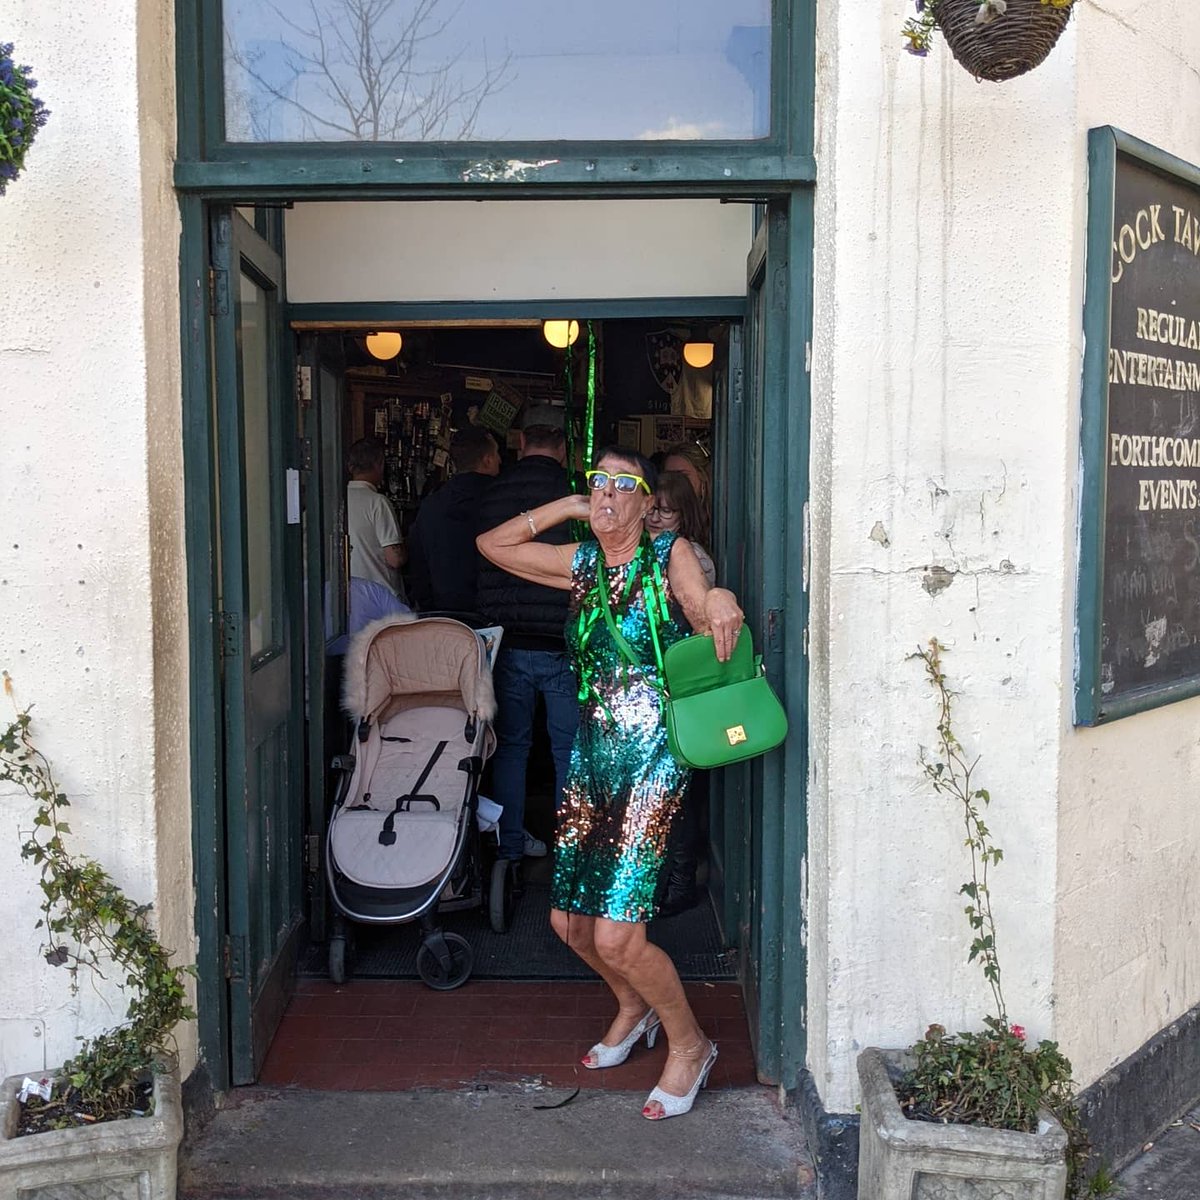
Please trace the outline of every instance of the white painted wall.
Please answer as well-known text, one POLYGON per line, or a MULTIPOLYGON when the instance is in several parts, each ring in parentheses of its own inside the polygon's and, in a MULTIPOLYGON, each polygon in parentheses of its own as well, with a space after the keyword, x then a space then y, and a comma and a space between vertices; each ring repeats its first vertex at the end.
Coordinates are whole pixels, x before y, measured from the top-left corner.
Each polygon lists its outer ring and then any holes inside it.
MULTIPOLYGON (((120 0, 73 13, 71 20, 36 0, 8 4, 4 32, 34 69, 52 116, 30 154, 27 172, 0 202, 5 284, 0 295, 0 666, 12 672, 19 701, 36 705, 34 731, 74 805, 71 823, 76 848, 101 860, 133 897, 155 901, 163 940, 189 962, 193 956, 186 701, 186 619, 183 590, 177 219, 169 175, 174 142, 172 5, 166 0, 120 0)), ((31 804, 7 790, 0 797, 0 952, 5 966, 0 975, 0 1074, 61 1062, 81 1036, 120 1021, 125 1005, 110 984, 69 994, 66 975, 47 967, 39 953, 36 875, 18 856, 18 831, 30 828, 31 804)), ((185 1070, 195 1058, 191 1030, 182 1030, 180 1044, 185 1070)))
POLYGON ((709 200, 612 200, 608 201, 300 203, 286 214, 287 294, 292 302, 449 301, 644 298, 744 295, 745 265, 752 238, 752 207, 709 200))
POLYGON ((1196 94, 1197 22, 1184 0, 1110 17, 1087 4, 1041 69, 1005 85, 976 84, 940 45, 923 61, 899 51, 906 5, 887 0, 874 6, 823 4, 819 11, 817 262, 814 356, 814 564, 810 901, 809 1060, 827 1109, 850 1112, 858 1097, 853 1060, 864 1044, 908 1044, 934 1019, 952 1028, 976 1027, 990 1006, 981 972, 966 962, 969 934, 957 889, 969 874, 957 811, 923 783, 917 753, 935 737, 936 708, 912 649, 934 635, 950 648, 946 668, 960 694, 958 730, 993 798, 988 821, 1007 858, 992 880, 1009 1016, 1036 1036, 1058 1036, 1084 1085, 1199 998, 1193 881, 1196 873, 1197 701, 1093 733, 1070 728, 1087 126, 1114 121, 1196 160, 1196 94), (930 594, 931 566, 950 572, 950 586, 930 594))

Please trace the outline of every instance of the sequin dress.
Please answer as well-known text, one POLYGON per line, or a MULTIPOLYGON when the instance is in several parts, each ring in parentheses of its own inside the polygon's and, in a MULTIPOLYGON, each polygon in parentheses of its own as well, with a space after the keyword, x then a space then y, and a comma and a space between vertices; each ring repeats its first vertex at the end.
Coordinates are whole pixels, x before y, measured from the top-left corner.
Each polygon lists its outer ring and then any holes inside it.
POLYGON ((642 665, 632 667, 619 650, 595 601, 601 559, 597 541, 585 541, 575 554, 566 639, 583 685, 579 725, 573 747, 556 839, 552 905, 557 909, 621 921, 644 922, 652 917, 670 829, 681 808, 691 772, 670 753, 657 683, 658 672, 643 588, 643 570, 637 569, 630 585, 630 570, 657 561, 667 612, 657 620, 661 650, 688 635, 690 627, 670 589, 667 566, 676 534, 664 531, 652 544, 645 538, 641 557, 628 564, 603 570, 616 624, 642 665))

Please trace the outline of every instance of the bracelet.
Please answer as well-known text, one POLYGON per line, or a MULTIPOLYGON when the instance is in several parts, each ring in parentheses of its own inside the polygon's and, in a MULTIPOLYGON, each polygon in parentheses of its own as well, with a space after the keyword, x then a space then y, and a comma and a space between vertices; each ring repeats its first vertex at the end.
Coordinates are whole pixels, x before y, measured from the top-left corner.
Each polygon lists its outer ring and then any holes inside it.
POLYGON ((520 515, 523 515, 527 521, 531 532, 531 537, 536 538, 538 532, 530 512, 526 510, 520 515))

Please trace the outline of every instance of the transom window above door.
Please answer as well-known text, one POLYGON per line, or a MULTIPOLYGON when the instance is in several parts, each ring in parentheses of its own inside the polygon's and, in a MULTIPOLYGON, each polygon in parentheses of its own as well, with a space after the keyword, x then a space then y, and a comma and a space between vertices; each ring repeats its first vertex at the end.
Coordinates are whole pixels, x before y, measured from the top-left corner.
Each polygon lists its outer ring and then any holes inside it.
POLYGON ((771 0, 222 0, 225 140, 242 143, 357 142, 753 141, 771 135, 771 0))

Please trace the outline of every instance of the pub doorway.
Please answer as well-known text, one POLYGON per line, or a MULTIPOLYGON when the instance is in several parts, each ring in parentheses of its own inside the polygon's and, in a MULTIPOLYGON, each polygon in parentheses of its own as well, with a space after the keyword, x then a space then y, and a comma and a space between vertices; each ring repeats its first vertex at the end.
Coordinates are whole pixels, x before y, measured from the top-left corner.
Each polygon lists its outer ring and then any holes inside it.
MULTIPOLYGON (((225 705, 226 886, 224 952, 228 993, 224 1015, 232 1083, 256 1080, 298 979, 313 973, 331 929, 322 876, 321 835, 329 801, 328 762, 341 749, 328 649, 340 632, 337 598, 344 582, 343 451, 357 433, 380 431, 393 451, 393 494, 402 506, 415 505, 444 464, 436 461, 443 429, 518 401, 555 398, 563 367, 545 360, 542 313, 588 324, 614 381, 636 358, 651 376, 669 341, 708 340, 715 348, 710 374, 711 424, 688 427, 688 413, 640 411, 633 384, 614 384, 604 440, 630 441, 654 454, 690 434, 714 462, 712 537, 722 573, 764 630, 774 628, 763 549, 771 538, 762 514, 764 466, 763 381, 773 353, 763 332, 770 308, 762 288, 770 230, 763 220, 750 257, 750 295, 675 299, 401 301, 293 300, 285 280, 283 250, 235 211, 213 211, 215 418, 219 490, 222 658, 225 705), (400 333, 416 356, 402 373, 364 362, 365 336, 385 328, 400 333), (422 451, 423 480, 399 451, 405 446, 422 451)), ((761 886, 763 824, 752 803, 762 778, 749 769, 714 781, 708 811, 707 890, 716 897, 717 956, 736 945, 742 983, 751 999, 751 1027, 758 1028, 758 956, 765 948, 753 916, 761 886)), ((534 766, 544 795, 529 808, 532 834, 549 833, 552 816, 534 766)), ((401 972, 393 950, 376 945, 377 972, 401 972)), ((515 969, 536 980, 540 971, 527 965, 515 969)), ((534 862, 529 887, 540 882, 534 862)))

